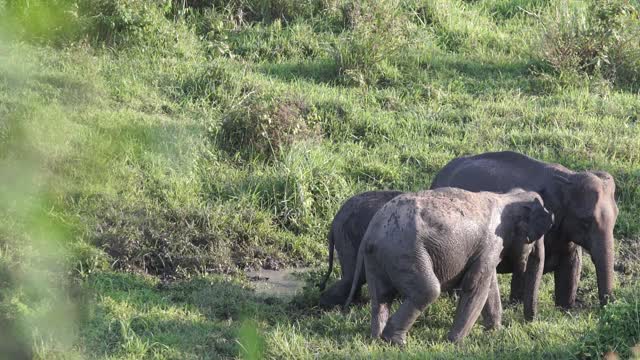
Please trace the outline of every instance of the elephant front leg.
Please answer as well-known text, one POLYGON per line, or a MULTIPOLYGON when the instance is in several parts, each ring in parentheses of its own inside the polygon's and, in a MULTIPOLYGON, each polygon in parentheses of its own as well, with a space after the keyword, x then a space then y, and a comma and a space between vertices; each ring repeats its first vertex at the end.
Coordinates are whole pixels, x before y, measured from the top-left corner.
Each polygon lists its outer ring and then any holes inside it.
POLYGON ((524 313, 525 320, 530 321, 536 316, 537 310, 539 287, 542 280, 545 258, 544 240, 540 239, 534 244, 534 248, 532 252, 528 257, 525 275, 524 313))
POLYGON ((486 302, 482 311, 483 322, 485 329, 492 330, 500 328, 501 324, 502 309, 499 288, 497 280, 497 274, 494 272, 492 276, 489 292, 486 302))
POLYGON ((559 258, 559 263, 554 273, 555 285, 555 305, 566 309, 573 308, 576 299, 577 289, 580 279, 582 264, 582 252, 580 247, 572 244, 567 253, 559 258))
POLYGON ((497 263, 485 260, 479 260, 468 269, 463 279, 462 293, 457 308, 453 325, 448 335, 448 340, 452 342, 458 342, 469 333, 479 316, 486 302, 491 286, 491 282, 497 263))
POLYGON ((513 270, 510 286, 510 297, 509 299, 511 303, 518 303, 523 301, 524 295, 524 282, 525 277, 523 272, 516 267, 513 270))

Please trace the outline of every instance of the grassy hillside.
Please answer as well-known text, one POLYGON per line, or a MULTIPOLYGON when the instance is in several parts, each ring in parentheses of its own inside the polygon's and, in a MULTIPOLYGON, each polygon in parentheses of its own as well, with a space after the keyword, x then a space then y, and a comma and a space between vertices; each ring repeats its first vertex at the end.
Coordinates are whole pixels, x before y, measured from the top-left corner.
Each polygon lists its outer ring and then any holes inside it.
MULTIPOLYGON (((0 0, 0 336, 0 347, 9 358, 32 351, 36 358, 164 359, 221 358, 599 358, 610 350, 629 357, 640 338, 638 295, 640 220, 640 54, 638 1, 454 0, 236 0, 232 1, 88 0, 0 0), (504 329, 488 334, 478 325, 461 346, 444 342, 454 311, 454 301, 443 296, 414 325, 406 350, 368 339, 369 307, 353 306, 348 314, 317 309, 318 290, 313 286, 326 268, 326 235, 331 219, 343 201, 357 192, 374 189, 420 190, 428 187, 434 174, 454 156, 505 149, 514 150, 575 169, 603 169, 615 176, 620 213, 616 227, 617 303, 599 309, 593 264, 585 259, 577 309, 564 313, 552 306, 553 277, 545 274, 538 321, 523 323, 521 306, 505 305, 504 329), (253 268, 273 269, 305 265, 318 268, 306 276, 308 287, 290 302, 255 295, 242 270, 253 268)), ((504 300, 509 276, 500 277, 504 300)))

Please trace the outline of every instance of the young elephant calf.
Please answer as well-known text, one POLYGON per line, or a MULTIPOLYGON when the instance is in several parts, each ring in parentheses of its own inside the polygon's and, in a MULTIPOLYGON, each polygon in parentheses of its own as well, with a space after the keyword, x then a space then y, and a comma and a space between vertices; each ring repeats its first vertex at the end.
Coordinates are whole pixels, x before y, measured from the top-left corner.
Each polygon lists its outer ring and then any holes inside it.
MULTIPOLYGON (((371 219, 380 208, 390 200, 403 193, 399 191, 368 191, 349 198, 341 207, 334 218, 328 235, 329 251, 329 265, 327 273, 319 289, 323 291, 318 302, 320 306, 326 308, 338 305, 343 305, 348 297, 354 278, 358 249, 371 219), (324 292, 325 287, 332 272, 334 256, 334 247, 337 252, 343 277, 324 292)), ((361 287, 365 282, 365 277, 363 273, 357 279, 355 295, 357 299, 361 287)))
MULTIPOLYGON (((436 190, 399 195, 382 207, 373 217, 361 243, 355 277, 358 280, 364 262, 372 309, 371 331, 374 338, 379 337, 396 344, 405 344, 407 332, 422 311, 444 291, 460 286, 461 292, 453 325, 448 335, 449 341, 456 342, 466 336, 482 311, 486 327, 500 326, 502 312, 495 268, 505 254, 515 255, 525 272, 525 311, 531 318, 535 312, 535 300, 544 265, 543 234, 553 225, 552 215, 544 208, 539 194, 517 190, 504 194, 485 192, 474 193, 454 188, 441 188, 436 190), (390 304, 398 293, 404 299, 396 312, 388 319, 390 304)), ((345 306, 349 305, 355 291, 355 283, 345 306)))

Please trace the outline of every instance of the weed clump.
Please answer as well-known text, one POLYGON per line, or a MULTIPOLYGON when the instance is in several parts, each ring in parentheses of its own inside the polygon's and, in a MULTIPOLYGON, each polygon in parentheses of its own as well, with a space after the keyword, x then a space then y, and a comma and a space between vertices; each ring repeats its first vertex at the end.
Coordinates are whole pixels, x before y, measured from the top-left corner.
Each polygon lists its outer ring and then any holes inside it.
POLYGON ((393 63, 399 53, 408 45, 409 41, 407 30, 410 23, 401 9, 398 1, 394 0, 377 1, 363 0, 354 0, 343 5, 343 22, 347 30, 334 46, 334 57, 337 65, 339 76, 347 83, 362 85, 376 85, 397 76, 397 71, 393 63))
POLYGON ((559 73, 574 73, 600 76, 611 83, 626 87, 638 87, 640 78, 640 44, 637 40, 640 33, 640 26, 638 22, 638 10, 627 0, 608 0, 604 1, 592 1, 589 5, 585 14, 576 9, 570 9, 566 3, 557 9, 553 17, 547 22, 542 44, 543 60, 559 73))
POLYGON ((221 148, 233 156, 239 155, 245 159, 256 156, 266 159, 272 159, 297 142, 312 140, 320 137, 320 130, 316 123, 313 109, 300 99, 294 98, 278 98, 270 99, 250 92, 245 101, 232 108, 224 114, 221 126, 216 135, 217 142, 221 148))
POLYGON ((242 95, 243 82, 241 77, 234 78, 233 74, 222 62, 214 60, 190 72, 188 76, 180 81, 179 91, 173 93, 175 100, 187 98, 196 101, 205 101, 208 105, 219 108, 231 106, 230 103, 234 97, 242 95))

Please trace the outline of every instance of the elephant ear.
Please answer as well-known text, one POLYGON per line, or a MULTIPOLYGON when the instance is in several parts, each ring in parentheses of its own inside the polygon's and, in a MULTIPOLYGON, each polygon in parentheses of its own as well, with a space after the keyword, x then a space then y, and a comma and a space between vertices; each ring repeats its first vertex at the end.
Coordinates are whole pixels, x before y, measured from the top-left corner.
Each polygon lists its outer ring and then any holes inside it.
POLYGON ((528 244, 534 242, 541 238, 553 225, 553 217, 552 213, 545 209, 541 202, 537 198, 532 202, 526 205, 525 204, 526 213, 525 217, 526 229, 525 235, 526 234, 525 240, 528 244))

